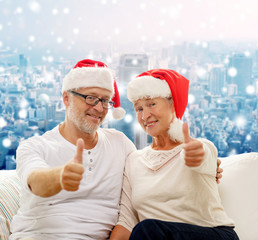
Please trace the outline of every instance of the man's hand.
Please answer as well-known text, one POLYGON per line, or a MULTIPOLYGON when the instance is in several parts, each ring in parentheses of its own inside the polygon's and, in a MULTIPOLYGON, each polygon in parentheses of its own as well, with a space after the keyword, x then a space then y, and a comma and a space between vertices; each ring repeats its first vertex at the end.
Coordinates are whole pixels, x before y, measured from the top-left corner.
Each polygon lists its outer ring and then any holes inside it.
POLYGON ((60 184, 62 188, 63 189, 69 191, 75 191, 79 189, 80 181, 82 180, 84 171, 83 162, 83 155, 84 143, 83 139, 78 139, 76 144, 77 146, 77 151, 73 159, 70 160, 62 169, 60 173, 60 184))
POLYGON ((190 167, 195 167, 200 166, 204 158, 205 153, 203 148, 203 144, 199 141, 195 139, 190 137, 189 132, 189 128, 187 123, 185 121, 183 124, 184 146, 183 149, 184 147, 185 154, 184 158, 185 160, 185 164, 190 167))
POLYGON ((219 159, 217 159, 217 168, 216 172, 217 170, 216 177, 216 181, 219 185, 220 181, 221 177, 222 179, 222 174, 223 170, 224 169, 220 168, 221 160, 219 159))

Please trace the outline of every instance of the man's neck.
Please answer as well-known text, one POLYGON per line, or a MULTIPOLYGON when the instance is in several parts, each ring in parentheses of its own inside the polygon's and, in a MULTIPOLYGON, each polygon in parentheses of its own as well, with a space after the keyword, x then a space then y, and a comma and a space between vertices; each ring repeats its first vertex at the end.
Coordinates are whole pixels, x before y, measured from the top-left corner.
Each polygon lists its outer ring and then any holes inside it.
POLYGON ((68 141, 75 145, 76 145, 77 140, 78 138, 82 138, 84 141, 84 148, 87 149, 91 149, 95 147, 98 141, 98 135, 97 131, 95 131, 92 133, 86 133, 81 131, 77 128, 74 126, 67 126, 69 125, 65 122, 63 122, 59 124, 59 131, 62 136, 68 141))

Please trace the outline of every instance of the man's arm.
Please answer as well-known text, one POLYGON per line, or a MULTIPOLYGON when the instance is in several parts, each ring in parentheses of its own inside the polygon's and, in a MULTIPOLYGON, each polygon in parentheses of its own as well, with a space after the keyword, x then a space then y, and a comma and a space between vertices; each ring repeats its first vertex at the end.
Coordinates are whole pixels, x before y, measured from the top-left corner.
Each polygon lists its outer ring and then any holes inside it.
POLYGON ((110 240, 128 240, 130 236, 130 234, 131 234, 129 230, 128 230, 124 227, 120 225, 116 225, 114 229, 112 231, 110 238, 110 240))
POLYGON ((58 193, 63 189, 69 191, 75 191, 79 189, 80 182, 83 176, 84 171, 83 162, 83 156, 84 143, 82 139, 77 139, 77 151, 73 159, 72 159, 62 167, 53 168, 49 169, 41 169, 35 170, 28 176, 27 183, 31 191, 36 195, 42 197, 49 197, 54 195, 58 193))
POLYGON ((28 177, 27 182, 27 183, 31 191, 36 195, 42 197, 49 197, 54 195, 60 192, 62 189, 60 182, 60 174, 63 167, 59 167, 60 168, 34 170, 28 177))

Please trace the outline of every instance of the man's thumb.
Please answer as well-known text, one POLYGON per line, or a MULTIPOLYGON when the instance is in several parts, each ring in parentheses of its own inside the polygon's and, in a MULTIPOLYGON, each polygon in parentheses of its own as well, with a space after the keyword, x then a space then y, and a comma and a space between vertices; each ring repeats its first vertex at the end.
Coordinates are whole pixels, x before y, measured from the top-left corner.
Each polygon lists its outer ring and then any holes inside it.
POLYGON ((76 146, 77 144, 77 149, 76 154, 74 158, 74 162, 82 164, 83 162, 83 157, 84 143, 83 139, 79 138, 77 141, 76 146))
POLYGON ((187 123, 185 122, 184 122, 182 127, 183 129, 182 128, 184 137, 184 143, 186 143, 190 142, 191 138, 189 134, 189 128, 187 123))

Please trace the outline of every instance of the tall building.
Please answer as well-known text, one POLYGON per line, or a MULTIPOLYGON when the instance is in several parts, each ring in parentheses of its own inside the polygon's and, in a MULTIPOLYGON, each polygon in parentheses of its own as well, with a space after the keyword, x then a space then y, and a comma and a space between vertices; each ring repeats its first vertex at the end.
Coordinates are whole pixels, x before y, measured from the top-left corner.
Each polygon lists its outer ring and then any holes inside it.
POLYGON ((118 121, 112 121, 110 126, 124 132, 135 144, 137 148, 141 148, 147 145, 147 137, 140 131, 135 131, 134 127, 135 117, 133 105, 127 98, 126 93, 126 88, 128 83, 135 77, 141 73, 148 70, 149 62, 149 57, 145 54, 125 54, 120 57, 120 61, 118 69, 118 77, 119 87, 121 87, 125 90, 121 91, 119 90, 120 94, 121 106, 127 111, 127 115, 124 120, 118 121), (131 118, 130 122, 128 122, 128 118, 131 118))
POLYGON ((147 55, 145 54, 123 54, 120 58, 119 68, 118 75, 119 83, 126 83, 126 84, 134 77, 143 72, 148 70, 148 66, 149 60, 147 55))
POLYGON ((216 66, 212 68, 210 72, 209 82, 209 86, 211 94, 214 95, 220 95, 222 94, 222 90, 224 86, 225 75, 225 71, 222 66, 216 66))
POLYGON ((229 58, 229 63, 227 68, 228 72, 227 77, 227 82, 230 84, 236 84, 238 89, 238 94, 241 95, 246 95, 246 90, 247 86, 252 84, 252 58, 248 57, 243 54, 236 54, 229 58), (234 69, 235 73, 236 74, 229 74, 230 69, 234 69))
POLYGON ((20 54, 19 57, 19 64, 20 72, 25 76, 26 74, 28 62, 24 55, 22 54, 20 54))

